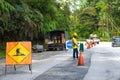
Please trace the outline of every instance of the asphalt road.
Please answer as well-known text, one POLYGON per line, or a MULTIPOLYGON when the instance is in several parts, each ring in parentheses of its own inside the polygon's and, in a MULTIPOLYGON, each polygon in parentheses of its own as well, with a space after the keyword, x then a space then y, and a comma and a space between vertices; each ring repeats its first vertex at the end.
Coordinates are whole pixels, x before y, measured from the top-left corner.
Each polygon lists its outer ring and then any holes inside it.
POLYGON ((7 69, 7 73, 5 76, 5 59, 1 59, 0 62, 1 62, 0 67, 0 80, 83 80, 84 77, 88 71, 91 61, 91 56, 93 53, 93 51, 94 47, 90 49, 85 49, 83 53, 85 65, 83 66, 78 66, 78 61, 77 59, 75 60, 72 59, 72 50, 64 51, 50 51, 39 53, 33 53, 32 58, 32 75, 28 68, 28 65, 18 65, 16 66, 17 70, 15 71, 13 67, 14 66, 8 66, 7 69))
MULTIPOLYGON (((34 80, 83 80, 83 79, 89 68, 91 61, 90 63, 91 54, 92 54, 91 50, 86 50, 83 52, 84 58, 84 63, 85 61, 84 66, 78 66, 78 60, 77 59, 75 60, 71 59, 73 58, 71 57, 68 59, 57 65, 56 65, 47 71, 35 78, 34 80)), ((66 53, 71 53, 72 54, 70 50, 69 52, 66 53)))
POLYGON ((87 74, 85 76, 83 80, 120 80, 120 47, 112 47, 111 43, 107 42, 109 43, 105 42, 107 43, 99 43, 101 44, 97 46, 93 51, 93 53, 91 59, 91 65, 89 69, 87 74))

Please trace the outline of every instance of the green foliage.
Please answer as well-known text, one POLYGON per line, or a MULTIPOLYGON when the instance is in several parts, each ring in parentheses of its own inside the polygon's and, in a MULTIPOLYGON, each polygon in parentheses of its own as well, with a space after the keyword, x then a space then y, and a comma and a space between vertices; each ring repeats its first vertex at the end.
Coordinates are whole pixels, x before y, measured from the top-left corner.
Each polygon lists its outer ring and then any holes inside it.
POLYGON ((15 41, 32 40, 30 41, 40 40, 44 39, 44 33, 54 30, 67 30, 70 36, 68 37, 71 38, 73 33, 76 32, 77 32, 80 38, 88 38, 89 34, 94 33, 98 35, 103 38, 107 38, 112 36, 115 35, 119 35, 120 33, 119 31, 120 27, 120 22, 119 24, 120 18, 119 14, 120 12, 120 1, 118 0, 86 0, 82 1, 72 0, 65 1, 61 0, 0 0, 0 40, 1 42, 10 41, 15 41))
POLYGON ((96 3, 95 7, 98 11, 99 9, 99 12, 104 12, 108 9, 108 5, 107 7, 106 4, 103 2, 105 1, 100 1, 96 3))
POLYGON ((82 14, 85 15, 92 16, 96 16, 96 11, 94 7, 87 7, 83 9, 82 14))
POLYGON ((0 51, 0 59, 4 57, 5 57, 5 51, 0 51))
POLYGON ((67 29, 69 20, 69 10, 68 5, 65 5, 61 10, 61 5, 55 1, 53 0, 46 0, 48 1, 42 0, 16 0, 1 0, 0 3, 0 16, 1 14, 0 21, 0 36, 1 40, 0 41, 15 41, 32 40, 30 41, 39 40, 42 36, 43 38, 43 34, 49 31, 58 29, 65 30, 67 29))
POLYGON ((96 11, 94 7, 88 7, 84 8, 80 15, 79 20, 80 18, 80 22, 78 22, 82 25, 78 28, 79 30, 80 36, 86 38, 88 38, 90 34, 94 32, 95 31, 96 31, 97 26, 95 25, 96 23, 96 15, 97 15, 96 11))
POLYGON ((10 4, 6 1, 4 0, 0 0, 0 8, 1 12, 4 12, 9 14, 11 10, 15 10, 15 8, 10 4))

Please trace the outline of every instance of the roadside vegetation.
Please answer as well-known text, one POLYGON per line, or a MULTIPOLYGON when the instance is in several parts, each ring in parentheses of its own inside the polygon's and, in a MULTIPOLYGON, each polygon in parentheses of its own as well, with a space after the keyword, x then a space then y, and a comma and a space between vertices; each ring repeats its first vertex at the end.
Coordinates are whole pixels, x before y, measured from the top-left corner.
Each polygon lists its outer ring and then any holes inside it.
POLYGON ((1 51, 0 52, 0 59, 4 57, 5 57, 5 51, 3 50, 1 51))
MULTIPOLYGON (((77 32, 79 37, 79 40, 84 40, 89 37, 90 34, 96 34, 100 37, 101 41, 110 41, 113 36, 117 36, 120 35, 120 31, 119 33, 120 27, 120 15, 119 17, 120 9, 120 1, 118 0, 0 0, 0 43, 4 44, 4 49, 5 49, 5 46, 6 42, 11 41, 32 41, 33 44, 40 43, 40 44, 44 44, 44 42, 45 34, 50 31, 55 30, 64 30, 68 31, 69 37, 70 39, 72 36, 73 32, 77 32)), ((1 49, 0 55, 5 52, 5 51, 6 50, 1 49)))

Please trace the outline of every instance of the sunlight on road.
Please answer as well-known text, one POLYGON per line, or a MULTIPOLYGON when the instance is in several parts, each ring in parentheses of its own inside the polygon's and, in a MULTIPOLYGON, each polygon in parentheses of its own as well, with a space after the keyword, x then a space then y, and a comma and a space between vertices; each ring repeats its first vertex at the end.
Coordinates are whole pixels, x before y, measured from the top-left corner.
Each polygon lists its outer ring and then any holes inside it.
POLYGON ((111 43, 107 42, 109 43, 100 43, 99 46, 98 44, 96 48, 94 48, 94 52, 96 52, 92 55, 91 60, 91 65, 89 70, 84 79, 85 80, 116 80, 120 79, 118 74, 120 73, 120 48, 118 47, 111 47, 111 43))

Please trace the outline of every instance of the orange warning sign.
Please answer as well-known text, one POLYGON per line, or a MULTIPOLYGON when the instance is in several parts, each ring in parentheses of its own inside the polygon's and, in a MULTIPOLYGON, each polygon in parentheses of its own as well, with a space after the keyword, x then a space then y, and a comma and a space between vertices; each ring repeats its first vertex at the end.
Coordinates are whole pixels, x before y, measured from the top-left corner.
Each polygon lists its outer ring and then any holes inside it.
POLYGON ((21 64, 31 64, 32 63, 31 52, 31 42, 7 42, 6 47, 6 65, 10 65, 21 64))

